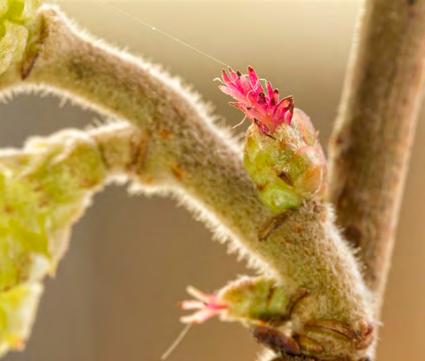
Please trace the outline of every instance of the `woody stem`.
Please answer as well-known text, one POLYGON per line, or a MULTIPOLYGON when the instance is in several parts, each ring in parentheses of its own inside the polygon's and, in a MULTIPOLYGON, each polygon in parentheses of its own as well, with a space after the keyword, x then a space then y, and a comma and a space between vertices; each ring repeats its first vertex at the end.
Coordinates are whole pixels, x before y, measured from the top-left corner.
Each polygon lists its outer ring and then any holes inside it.
POLYGON ((343 228, 345 236, 355 248, 359 248, 359 256, 365 267, 365 279, 369 287, 375 292, 378 312, 382 299, 390 263, 401 200, 418 113, 424 88, 425 70, 425 0, 368 0, 361 17, 361 26, 355 40, 350 67, 348 71, 339 114, 330 145, 331 176, 330 199, 336 206, 338 222, 343 228))

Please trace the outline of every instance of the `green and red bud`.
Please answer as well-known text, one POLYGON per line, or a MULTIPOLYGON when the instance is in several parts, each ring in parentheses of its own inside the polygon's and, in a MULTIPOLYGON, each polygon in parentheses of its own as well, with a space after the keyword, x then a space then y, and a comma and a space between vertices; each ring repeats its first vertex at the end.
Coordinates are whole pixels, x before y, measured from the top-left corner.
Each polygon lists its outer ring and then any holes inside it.
POLYGON ((301 110, 295 109, 292 96, 280 99, 278 90, 273 88, 270 82, 263 86, 254 70, 250 67, 247 74, 237 73, 230 69, 229 73, 223 72, 221 90, 230 95, 238 102, 232 104, 242 111, 253 122, 247 133, 244 152, 244 164, 248 173, 258 189, 260 198, 274 213, 281 213, 289 209, 298 207, 304 200, 323 196, 326 183, 326 163, 323 151, 316 132, 309 119, 301 110))
POLYGON ((285 317, 285 312, 288 308, 289 300, 286 292, 284 288, 276 285, 276 282, 272 279, 261 277, 252 278, 244 277, 227 285, 215 294, 209 295, 190 287, 188 289, 189 294, 195 299, 182 302, 182 308, 186 310, 196 310, 193 314, 183 317, 181 322, 198 324, 204 322, 210 318, 217 316, 224 321, 237 321, 254 325, 281 320, 285 317))

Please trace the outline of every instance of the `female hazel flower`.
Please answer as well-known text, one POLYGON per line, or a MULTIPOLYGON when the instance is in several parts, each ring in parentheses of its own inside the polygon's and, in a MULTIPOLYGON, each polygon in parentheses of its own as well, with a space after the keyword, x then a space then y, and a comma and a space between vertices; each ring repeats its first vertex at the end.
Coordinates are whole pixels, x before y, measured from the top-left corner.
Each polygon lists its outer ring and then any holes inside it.
POLYGON ((228 308, 227 304, 219 300, 217 296, 213 294, 207 294, 192 287, 188 287, 187 292, 195 299, 183 301, 181 306, 183 310, 196 310, 193 314, 188 315, 181 318, 181 322, 185 323, 194 324, 199 324, 203 323, 212 317, 219 316, 225 312, 228 308))
POLYGON ((263 131, 263 133, 271 135, 280 124, 290 124, 293 116, 294 108, 293 98, 289 96, 279 100, 279 89, 274 89, 269 81, 266 84, 267 91, 264 90, 260 80, 252 67, 248 67, 248 74, 243 75, 231 69, 222 72, 222 79, 223 85, 219 86, 222 91, 237 100, 232 105, 239 109, 263 131))
POLYGON ((242 74, 231 69, 222 73, 220 89, 225 93, 237 100, 231 104, 242 111, 253 123, 248 130, 246 137, 244 152, 244 164, 247 171, 257 188, 263 202, 272 212, 279 214, 289 209, 299 207, 303 200, 323 196, 325 189, 326 162, 322 148, 318 141, 317 133, 306 114, 298 109, 294 108, 294 99, 290 96, 280 99, 278 90, 273 88, 269 81, 261 81, 253 68, 249 66, 247 74, 242 74))
POLYGON ((238 321, 246 324, 253 325, 263 324, 271 319, 280 319, 287 308, 289 301, 285 288, 277 286, 276 282, 270 278, 258 277, 253 278, 243 277, 235 281, 231 282, 217 292, 212 294, 207 294, 192 287, 188 287, 188 292, 194 299, 185 301, 181 304, 182 309, 196 312, 180 318, 183 323, 196 324, 200 324, 213 317, 219 316, 222 321, 238 321))

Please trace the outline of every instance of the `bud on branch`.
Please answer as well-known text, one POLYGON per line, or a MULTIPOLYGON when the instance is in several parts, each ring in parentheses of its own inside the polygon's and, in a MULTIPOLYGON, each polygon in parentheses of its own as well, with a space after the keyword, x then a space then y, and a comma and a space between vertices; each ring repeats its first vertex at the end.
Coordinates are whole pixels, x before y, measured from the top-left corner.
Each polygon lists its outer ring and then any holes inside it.
POLYGON ((247 75, 231 70, 223 71, 221 90, 234 98, 236 102, 231 104, 242 111, 253 122, 247 133, 244 154, 244 164, 247 171, 254 182, 264 203, 275 213, 281 213, 288 209, 299 207, 304 200, 323 196, 325 188, 326 163, 322 147, 318 141, 317 134, 308 117, 300 110, 294 108, 294 99, 290 96, 279 100, 279 91, 273 88, 270 81, 263 87, 254 69, 249 66, 247 75))

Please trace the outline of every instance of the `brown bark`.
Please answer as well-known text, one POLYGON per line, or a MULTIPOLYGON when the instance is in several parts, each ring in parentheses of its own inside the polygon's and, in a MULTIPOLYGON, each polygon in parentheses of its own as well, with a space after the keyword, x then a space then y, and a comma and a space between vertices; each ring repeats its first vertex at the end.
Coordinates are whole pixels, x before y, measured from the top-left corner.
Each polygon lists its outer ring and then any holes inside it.
POLYGON ((330 145, 331 172, 330 199, 335 204, 338 222, 344 229, 345 236, 355 248, 359 248, 359 257, 365 266, 364 273, 367 284, 377 295, 377 311, 381 303, 390 262, 404 182, 424 83, 425 27, 425 0, 370 0, 366 4, 347 77, 339 115, 330 145))

